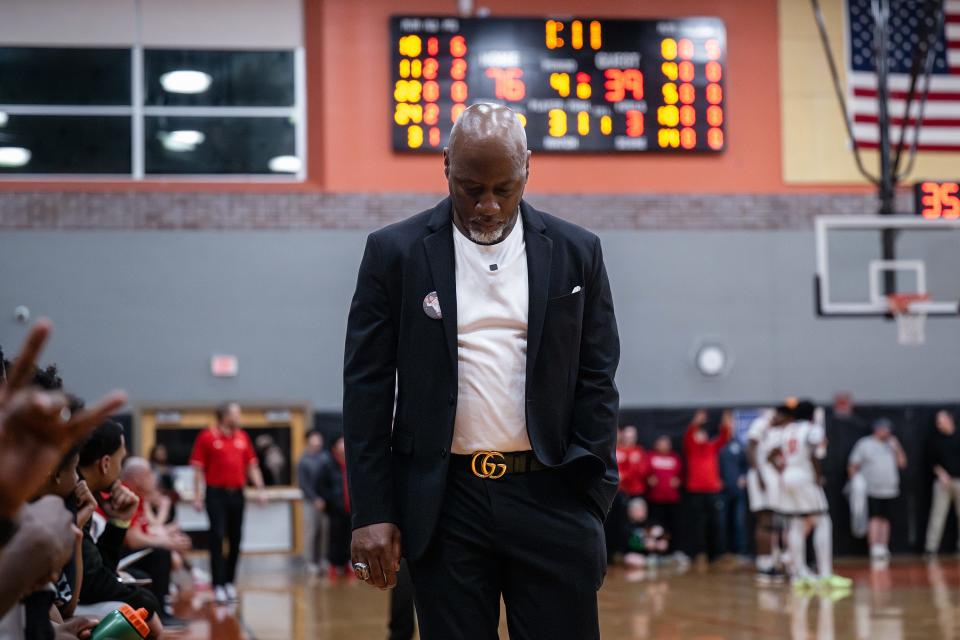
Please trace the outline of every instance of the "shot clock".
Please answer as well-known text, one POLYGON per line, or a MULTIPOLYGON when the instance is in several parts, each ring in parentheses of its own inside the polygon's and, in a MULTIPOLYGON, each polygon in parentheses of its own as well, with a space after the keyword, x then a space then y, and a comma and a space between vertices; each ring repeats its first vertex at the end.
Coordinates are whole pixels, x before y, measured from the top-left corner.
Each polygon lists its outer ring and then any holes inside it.
POLYGON ((948 181, 925 181, 914 184, 915 206, 915 213, 927 219, 960 219, 960 183, 948 181))
POLYGON ((446 145, 452 125, 467 105, 478 102, 502 103, 516 111, 524 124, 530 149, 554 152, 627 152, 716 153, 726 148, 724 94, 726 33, 722 20, 710 17, 646 20, 575 18, 471 18, 396 16, 391 19, 391 109, 393 150, 413 152, 436 152, 446 145))

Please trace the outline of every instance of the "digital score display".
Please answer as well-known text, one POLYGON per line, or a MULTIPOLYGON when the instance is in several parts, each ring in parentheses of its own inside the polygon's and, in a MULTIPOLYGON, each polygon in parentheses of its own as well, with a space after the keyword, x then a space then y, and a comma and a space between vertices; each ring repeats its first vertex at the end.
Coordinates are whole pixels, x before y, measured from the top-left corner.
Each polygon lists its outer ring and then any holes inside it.
POLYGON ((453 123, 468 105, 479 102, 503 103, 518 113, 525 127, 530 149, 555 152, 721 152, 725 146, 725 101, 724 90, 726 34, 722 20, 710 17, 653 20, 417 17, 397 16, 391 18, 392 57, 391 88, 392 143, 394 151, 435 152, 445 147, 453 123))
POLYGON ((915 203, 915 213, 927 219, 944 219, 953 220, 960 219, 960 183, 952 182, 925 181, 920 183, 916 183, 914 187, 915 203))

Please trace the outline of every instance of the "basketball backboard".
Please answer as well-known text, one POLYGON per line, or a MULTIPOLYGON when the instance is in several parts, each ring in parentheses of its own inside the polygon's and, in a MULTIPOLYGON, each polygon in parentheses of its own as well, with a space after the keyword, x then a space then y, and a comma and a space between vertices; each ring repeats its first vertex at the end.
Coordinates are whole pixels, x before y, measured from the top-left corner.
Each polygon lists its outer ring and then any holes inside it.
POLYGON ((940 219, 931 220, 916 216, 897 215, 893 216, 821 216, 816 219, 816 312, 822 317, 890 317, 889 293, 927 294, 929 299, 911 303, 909 310, 931 316, 960 316, 960 220, 940 219), (894 234, 892 255, 883 256, 883 238, 886 231, 894 234), (885 287, 885 275, 892 272, 893 291, 885 287))

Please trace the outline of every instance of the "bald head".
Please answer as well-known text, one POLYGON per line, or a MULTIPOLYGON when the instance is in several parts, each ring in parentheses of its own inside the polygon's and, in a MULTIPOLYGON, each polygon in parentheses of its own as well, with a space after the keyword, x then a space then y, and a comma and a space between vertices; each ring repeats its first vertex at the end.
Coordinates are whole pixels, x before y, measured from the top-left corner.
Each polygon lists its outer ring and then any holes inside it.
POLYGON ((451 131, 448 148, 454 157, 463 149, 479 146, 488 147, 492 150, 509 155, 518 163, 524 163, 527 155, 527 141, 524 129, 516 113, 504 106, 484 103, 470 105, 460 116, 451 131))
POLYGON ((130 457, 125 460, 121 476, 122 481, 133 489, 138 493, 145 492, 149 492, 154 487, 154 475, 151 467, 149 463, 146 459, 139 457, 130 457))
POLYGON ((517 114, 504 106, 489 104, 475 104, 464 110, 451 131, 448 147, 444 149, 444 166, 452 202, 454 224, 465 235, 478 244, 496 244, 508 236, 519 216, 519 207, 529 172, 529 156, 525 132, 517 114))

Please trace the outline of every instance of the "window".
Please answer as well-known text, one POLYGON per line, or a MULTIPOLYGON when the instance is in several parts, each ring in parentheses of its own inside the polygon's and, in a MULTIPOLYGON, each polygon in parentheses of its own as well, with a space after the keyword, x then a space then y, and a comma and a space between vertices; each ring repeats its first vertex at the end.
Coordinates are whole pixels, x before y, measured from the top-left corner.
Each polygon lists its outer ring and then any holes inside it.
POLYGON ((295 104, 293 54, 289 51, 215 51, 147 50, 144 55, 145 101, 148 106, 230 106, 291 107, 295 104), (169 84, 169 75, 179 70, 191 70, 207 76, 211 80, 208 89, 199 93, 183 93, 171 92, 164 89, 164 79, 169 84))
POLYGON ((129 49, 90 49, 24 48, 0 48, 0 75, 4 79, 0 84, 0 104, 21 105, 131 105, 131 58, 129 49))
POLYGON ((0 47, 0 175, 120 175, 138 180, 155 176, 242 176, 302 180, 305 132, 302 114, 304 96, 302 52, 298 50, 220 50, 0 47))
POLYGON ((218 173, 236 174, 295 173, 300 169, 294 153, 294 125, 289 118, 267 118, 231 117, 225 118, 169 117, 164 116, 146 118, 145 170, 147 174, 198 174, 211 173, 211 168, 216 168, 218 173))
POLYGON ((20 174, 131 174, 131 149, 130 118, 123 116, 69 115, 10 115, 0 133, 0 172, 20 174))

